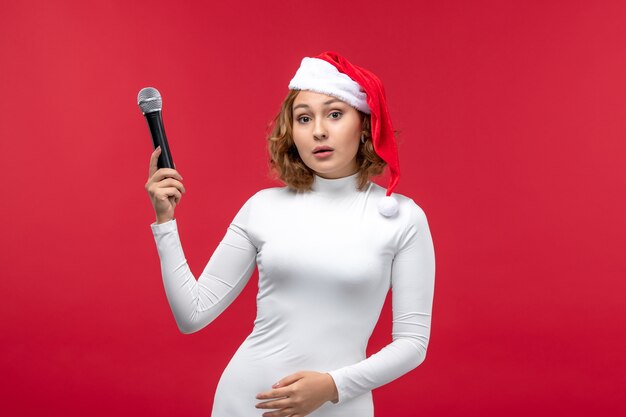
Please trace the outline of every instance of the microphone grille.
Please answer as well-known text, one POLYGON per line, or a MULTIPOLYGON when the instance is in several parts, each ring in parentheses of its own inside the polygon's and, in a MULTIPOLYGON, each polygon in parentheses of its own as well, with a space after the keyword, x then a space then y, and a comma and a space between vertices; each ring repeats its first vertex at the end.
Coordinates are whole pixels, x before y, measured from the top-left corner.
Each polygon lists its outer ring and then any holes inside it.
POLYGON ((162 107, 162 100, 161 96, 159 92, 156 88, 150 87, 145 87, 139 91, 137 99, 138 100, 138 104, 141 109, 143 113, 148 113, 157 111, 161 111, 162 107))

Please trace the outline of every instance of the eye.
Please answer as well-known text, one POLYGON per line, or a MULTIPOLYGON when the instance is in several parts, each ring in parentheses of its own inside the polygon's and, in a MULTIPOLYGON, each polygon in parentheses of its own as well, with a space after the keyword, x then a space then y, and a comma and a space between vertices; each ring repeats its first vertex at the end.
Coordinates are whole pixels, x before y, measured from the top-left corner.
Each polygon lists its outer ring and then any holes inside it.
POLYGON ((330 113, 332 117, 333 114, 337 114, 338 115, 337 117, 333 117, 331 118, 338 119, 341 115, 342 113, 338 111, 334 111, 330 113))
POLYGON ((303 122, 302 119, 309 119, 309 117, 307 116, 300 116, 302 117, 298 117, 297 120, 298 122, 302 123, 306 123, 306 121, 303 122))

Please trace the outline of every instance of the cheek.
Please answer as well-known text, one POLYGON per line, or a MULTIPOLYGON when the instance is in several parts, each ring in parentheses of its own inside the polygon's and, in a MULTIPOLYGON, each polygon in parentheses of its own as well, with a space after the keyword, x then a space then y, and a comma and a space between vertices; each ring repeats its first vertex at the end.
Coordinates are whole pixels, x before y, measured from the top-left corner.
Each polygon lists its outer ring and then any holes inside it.
POLYGON ((300 155, 302 155, 302 151, 304 148, 304 144, 294 136, 293 139, 294 144, 300 155))
POLYGON ((346 149, 348 149, 350 153, 351 154, 355 155, 358 151, 360 143, 360 131, 359 133, 359 137, 355 139, 354 138, 349 141, 346 145, 346 149))
POLYGON ((360 136, 361 132, 360 125, 352 121, 344 126, 343 125, 341 130, 337 132, 338 136, 342 138, 343 147, 346 151, 352 155, 357 153, 360 143, 360 136))
POLYGON ((292 137, 294 144, 301 159, 306 160, 309 156, 307 152, 304 151, 307 149, 306 141, 301 140, 295 132, 292 132, 292 137))
POLYGON ((301 126, 294 124, 291 129, 292 133, 292 137, 294 142, 299 144, 302 145, 305 141, 307 134, 306 130, 301 126))
POLYGON ((358 152, 359 147, 359 143, 358 141, 354 143, 352 148, 351 150, 351 154, 352 158, 356 158, 356 156, 358 152))

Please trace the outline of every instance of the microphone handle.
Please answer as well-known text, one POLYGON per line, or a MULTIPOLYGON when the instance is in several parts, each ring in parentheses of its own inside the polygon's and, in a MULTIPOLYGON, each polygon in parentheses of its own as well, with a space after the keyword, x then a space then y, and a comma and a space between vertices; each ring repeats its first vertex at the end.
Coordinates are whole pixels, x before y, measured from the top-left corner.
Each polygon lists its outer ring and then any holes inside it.
POLYGON ((161 152, 158 158, 158 162, 157 164, 158 168, 174 168, 173 160, 170 151, 165 133, 161 115, 161 111, 156 111, 143 114, 146 118, 150 131, 155 150, 159 145, 161 148, 161 152))

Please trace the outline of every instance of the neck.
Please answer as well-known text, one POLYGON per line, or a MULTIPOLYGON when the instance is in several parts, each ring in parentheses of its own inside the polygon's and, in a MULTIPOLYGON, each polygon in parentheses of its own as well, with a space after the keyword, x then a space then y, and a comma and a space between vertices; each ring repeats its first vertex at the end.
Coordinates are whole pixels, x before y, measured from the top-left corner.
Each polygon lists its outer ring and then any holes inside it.
POLYGON ((358 170, 356 173, 343 177, 331 179, 324 178, 314 173, 314 181, 312 185, 312 191, 317 194, 342 195, 358 192, 357 186, 358 184, 358 170))

